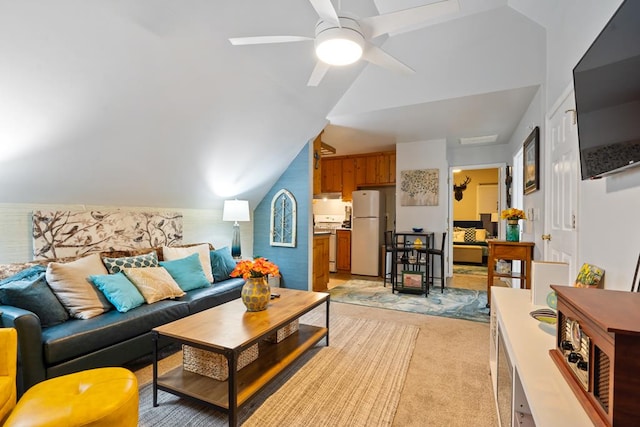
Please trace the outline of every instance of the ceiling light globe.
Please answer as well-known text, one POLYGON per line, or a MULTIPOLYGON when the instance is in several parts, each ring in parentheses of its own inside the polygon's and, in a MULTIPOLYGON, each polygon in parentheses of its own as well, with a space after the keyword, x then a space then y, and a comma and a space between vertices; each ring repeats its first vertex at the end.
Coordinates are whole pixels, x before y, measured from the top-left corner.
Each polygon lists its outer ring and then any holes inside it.
POLYGON ((319 59, 324 62, 331 65, 348 65, 358 61, 361 57, 363 52, 364 40, 362 35, 358 32, 345 28, 333 28, 324 31, 316 37, 316 54, 319 59))

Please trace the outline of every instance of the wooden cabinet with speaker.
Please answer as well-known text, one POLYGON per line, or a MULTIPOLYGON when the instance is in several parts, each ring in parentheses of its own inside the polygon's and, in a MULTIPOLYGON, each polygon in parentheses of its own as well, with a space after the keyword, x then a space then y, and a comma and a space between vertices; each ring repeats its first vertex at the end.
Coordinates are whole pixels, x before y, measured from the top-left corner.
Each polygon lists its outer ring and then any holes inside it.
POLYGON ((574 393, 595 425, 622 427, 640 425, 640 409, 638 409, 637 398, 640 394, 640 294, 622 291, 581 288, 552 285, 557 295, 558 318, 555 348, 549 351, 551 356, 574 393))

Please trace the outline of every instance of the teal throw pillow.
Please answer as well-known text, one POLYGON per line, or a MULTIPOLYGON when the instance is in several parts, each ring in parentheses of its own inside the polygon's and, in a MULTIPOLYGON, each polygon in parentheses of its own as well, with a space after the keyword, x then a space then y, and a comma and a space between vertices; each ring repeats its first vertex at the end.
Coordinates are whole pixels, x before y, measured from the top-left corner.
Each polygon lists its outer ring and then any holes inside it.
POLYGON ((158 260, 156 252, 153 251, 147 254, 127 257, 113 258, 106 257, 102 258, 104 264, 110 274, 114 274, 123 271, 124 268, 133 268, 154 267, 158 267, 158 260))
POLYGON ((117 273, 105 275, 90 275, 88 278, 105 296, 110 303, 120 312, 126 312, 145 303, 145 301, 142 295, 135 286, 121 271, 117 273))
POLYGON ((216 282, 225 280, 229 278, 231 273, 236 268, 236 263, 232 256, 229 247, 224 247, 217 250, 210 251, 210 255, 211 263, 214 279, 216 282))
POLYGON ((50 327, 64 322, 69 319, 69 315, 46 282, 45 273, 41 272, 36 276, 25 274, 21 275, 22 278, 10 281, 6 280, 0 287, 0 303, 16 307, 33 312, 38 316, 42 327, 50 327))
POLYGON ((202 267, 199 256, 196 252, 186 257, 177 260, 163 261, 159 262, 160 266, 165 268, 178 285, 183 291, 187 291, 210 286, 211 284, 207 278, 202 267))

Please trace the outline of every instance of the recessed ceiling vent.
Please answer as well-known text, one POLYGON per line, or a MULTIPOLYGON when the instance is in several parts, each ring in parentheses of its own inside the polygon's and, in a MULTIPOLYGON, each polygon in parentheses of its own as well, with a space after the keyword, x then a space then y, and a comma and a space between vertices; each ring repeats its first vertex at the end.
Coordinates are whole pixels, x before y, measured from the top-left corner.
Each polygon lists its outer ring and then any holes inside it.
POLYGON ((460 138, 460 144, 464 145, 485 144, 489 143, 493 143, 497 141, 498 136, 497 134, 495 135, 490 135, 474 137, 462 138, 460 138))

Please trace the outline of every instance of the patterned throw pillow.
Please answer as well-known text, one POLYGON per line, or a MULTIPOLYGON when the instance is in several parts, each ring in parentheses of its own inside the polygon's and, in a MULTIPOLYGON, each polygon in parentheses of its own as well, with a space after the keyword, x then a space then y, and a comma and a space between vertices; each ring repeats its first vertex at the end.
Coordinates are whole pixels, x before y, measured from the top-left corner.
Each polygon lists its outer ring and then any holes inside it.
POLYGON ((476 228, 474 227, 469 228, 465 229, 464 241, 467 242, 475 242, 476 240, 476 228))
POLYGON ((185 295, 185 293, 179 286, 164 267, 145 267, 143 268, 125 268, 123 272, 136 287, 142 295, 147 303, 150 304, 165 299, 171 299, 185 295))
POLYGON ((107 257, 101 258, 110 275, 123 271, 124 268, 132 268, 155 267, 159 266, 156 251, 142 255, 117 258, 111 258, 107 257))

